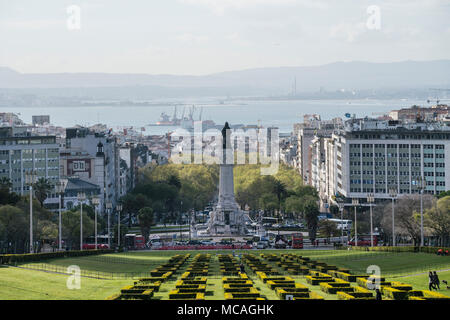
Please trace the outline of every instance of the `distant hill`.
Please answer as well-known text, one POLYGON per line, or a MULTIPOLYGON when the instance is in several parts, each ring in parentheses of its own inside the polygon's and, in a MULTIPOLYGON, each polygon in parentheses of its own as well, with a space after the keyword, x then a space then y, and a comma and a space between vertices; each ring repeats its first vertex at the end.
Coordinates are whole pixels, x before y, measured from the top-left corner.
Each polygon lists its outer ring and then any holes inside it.
POLYGON ((262 90, 270 94, 285 93, 291 89, 295 78, 297 85, 297 92, 305 92, 318 91, 321 87, 326 90, 353 89, 357 90, 380 89, 427 88, 441 87, 450 88, 450 60, 439 60, 435 61, 409 61, 388 63, 350 62, 337 62, 319 66, 263 68, 218 73, 202 76, 190 76, 168 75, 103 73, 73 73, 23 74, 6 67, 0 67, 0 88, 39 88, 124 87, 141 86, 196 88, 247 88, 251 91, 258 92, 262 90))

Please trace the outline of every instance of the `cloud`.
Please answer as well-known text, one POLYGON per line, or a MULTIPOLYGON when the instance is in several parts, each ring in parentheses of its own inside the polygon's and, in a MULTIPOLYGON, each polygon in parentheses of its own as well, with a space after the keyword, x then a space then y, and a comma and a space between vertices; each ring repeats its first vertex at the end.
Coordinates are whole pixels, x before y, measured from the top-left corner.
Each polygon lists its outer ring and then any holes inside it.
POLYGON ((6 20, 0 23, 1 29, 8 30, 44 30, 59 27, 65 28, 66 21, 62 19, 61 20, 51 19, 46 20, 6 20))
POLYGON ((176 37, 176 39, 184 43, 188 43, 195 44, 207 42, 210 39, 206 36, 200 35, 194 35, 190 33, 185 33, 176 37))
POLYGON ((203 6, 207 7, 212 10, 215 14, 219 15, 223 15, 227 10, 232 9, 238 10, 258 6, 275 6, 279 7, 284 5, 286 6, 291 5, 298 5, 310 8, 317 8, 321 9, 329 7, 324 2, 316 0, 179 0, 180 3, 191 5, 203 6))
POLYGON ((330 37, 333 38, 340 39, 344 40, 348 42, 353 42, 367 31, 366 24, 362 22, 356 23, 347 23, 343 22, 336 25, 330 26, 330 37))

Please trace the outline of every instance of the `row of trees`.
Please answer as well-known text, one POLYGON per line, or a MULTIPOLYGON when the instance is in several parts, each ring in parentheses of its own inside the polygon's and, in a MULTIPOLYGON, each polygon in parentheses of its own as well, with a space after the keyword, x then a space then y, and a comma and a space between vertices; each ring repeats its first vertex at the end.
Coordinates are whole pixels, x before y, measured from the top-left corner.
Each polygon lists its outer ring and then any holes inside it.
POLYGON ((198 210, 204 209, 213 198, 216 192, 219 171, 217 166, 195 165, 182 165, 168 164, 159 166, 151 164, 140 170, 139 178, 139 182, 135 188, 128 194, 121 199, 124 211, 129 217, 128 222, 130 227, 134 217, 137 218, 141 231, 142 235, 147 238, 149 236, 151 227, 158 222, 166 224, 171 223, 181 222, 181 213, 191 209, 198 210))
MULTIPOLYGON (((157 222, 168 223, 180 221, 180 213, 190 209, 202 210, 218 197, 219 165, 173 164, 167 164, 159 166, 150 165, 140 171, 139 182, 135 189, 130 193, 122 198, 124 212, 129 215, 130 224, 133 216, 138 218, 143 235, 148 234, 152 224, 157 222)), ((313 188, 302 184, 302 178, 295 169, 281 165, 276 175, 270 176, 261 176, 260 165, 240 165, 234 167, 234 177, 236 200, 241 207, 248 209, 255 215, 262 210, 265 216, 282 218, 287 217, 305 219, 311 237, 315 238, 318 225, 317 216, 319 212, 317 191, 313 188)))
MULTIPOLYGON (((449 244, 450 238, 450 196, 446 196, 438 198, 428 195, 423 195, 423 218, 424 232, 427 237, 432 236, 436 238, 435 245, 449 244)), ((420 196, 416 195, 407 195, 398 199, 395 204, 395 223, 396 233, 401 236, 405 236, 413 240, 414 244, 420 244, 421 234, 420 196)), ((392 235, 392 203, 388 201, 385 205, 375 210, 375 218, 386 234, 392 235)))
MULTIPOLYGON (((30 235, 29 232, 30 223, 29 206, 29 201, 27 197, 21 197, 15 206, 9 205, 4 205, 0 206, 0 251, 10 253, 19 253, 28 252, 30 235)), ((38 201, 33 200, 33 236, 38 244, 35 248, 40 251, 44 243, 57 247, 58 231, 58 214, 51 212, 40 206, 38 201)), ((78 207, 71 210, 62 212, 62 236, 65 241, 65 247, 79 249, 80 229, 80 208, 78 207)), ((86 237, 94 235, 94 211, 93 207, 87 206, 83 206, 83 235, 86 237)), ((104 224, 103 219, 98 219, 98 224, 99 231, 104 224)))
MULTIPOLYGON (((19 195, 11 191, 12 183, 9 178, 3 177, 0 180, 0 205, 15 205, 20 199, 19 195)), ((41 177, 33 184, 33 188, 36 199, 37 199, 42 207, 44 202, 47 198, 48 195, 51 191, 53 187, 47 179, 41 177)))
POLYGON ((286 218, 301 219, 305 221, 309 233, 309 237, 314 240, 316 236, 318 228, 318 217, 319 211, 317 191, 313 187, 304 185, 301 177, 296 169, 281 164, 276 175, 261 176, 259 165, 249 165, 237 166, 235 169, 235 183, 236 199, 242 208, 247 208, 254 213, 263 211, 265 216, 275 217, 281 219, 286 218))
MULTIPOLYGON (((447 193, 443 193, 438 196, 426 195, 422 195, 424 233, 426 238, 433 238, 433 244, 438 245, 450 245, 450 195, 447 193)), ((407 241, 411 241, 416 245, 420 243, 421 237, 420 195, 404 195, 396 200, 394 205, 395 219, 395 230, 397 241, 404 239, 407 241)), ((373 226, 379 230, 383 239, 388 242, 392 242, 392 201, 388 201, 373 206, 373 226)), ((367 207, 357 207, 358 225, 358 234, 370 234, 370 215, 367 207)), ((354 220, 354 207, 347 207, 344 211, 344 219, 354 220)), ((332 227, 328 227, 328 231, 325 232, 326 236, 339 236, 341 232, 336 230, 332 231, 332 227)), ((336 217, 340 217, 337 210, 331 209, 332 213, 336 214, 336 217)), ((355 232, 353 224, 352 235, 355 232)))
MULTIPOLYGON (((29 196, 21 196, 11 191, 12 182, 3 176, 0 180, 0 250, 4 252, 10 252, 18 253, 27 252, 29 247, 30 231, 30 227, 29 196)), ((33 236, 39 244, 34 246, 39 251, 45 242, 56 246, 57 242, 59 229, 58 224, 58 214, 51 212, 44 207, 44 202, 53 187, 46 179, 40 178, 33 186, 34 193, 33 202, 33 236)), ((62 212, 62 238, 66 241, 65 246, 71 247, 79 249, 80 229, 80 207, 78 206, 71 210, 62 212)), ((86 237, 94 235, 94 207, 87 205, 83 205, 83 235, 86 237)), ((98 229, 101 230, 105 225, 104 219, 98 216, 98 229)))

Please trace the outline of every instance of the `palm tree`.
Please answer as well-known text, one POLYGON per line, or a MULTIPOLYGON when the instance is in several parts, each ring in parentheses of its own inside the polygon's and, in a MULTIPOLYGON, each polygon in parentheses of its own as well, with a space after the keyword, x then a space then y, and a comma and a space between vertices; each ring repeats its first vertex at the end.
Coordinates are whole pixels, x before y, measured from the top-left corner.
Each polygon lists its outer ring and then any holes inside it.
POLYGON ((33 187, 35 191, 35 195, 37 199, 40 203, 42 208, 44 202, 47 198, 53 187, 50 183, 46 178, 41 177, 38 180, 33 186, 33 187))
POLYGON ((10 190, 12 187, 12 183, 10 179, 6 177, 2 177, 1 179, 0 177, 0 189, 5 190, 10 190))
POLYGON ((141 230, 142 234, 146 240, 147 241, 149 237, 151 229, 151 226, 154 225, 154 216, 153 209, 149 207, 144 207, 139 210, 138 217, 139 223, 141 230))
MULTIPOLYGON (((277 217, 279 220, 281 213, 281 200, 286 196, 287 192, 285 185, 280 181, 276 179, 275 180, 275 184, 274 182, 273 190, 277 197, 278 203, 278 217, 277 217)), ((278 235, 279 233, 279 228, 278 230, 278 235)))

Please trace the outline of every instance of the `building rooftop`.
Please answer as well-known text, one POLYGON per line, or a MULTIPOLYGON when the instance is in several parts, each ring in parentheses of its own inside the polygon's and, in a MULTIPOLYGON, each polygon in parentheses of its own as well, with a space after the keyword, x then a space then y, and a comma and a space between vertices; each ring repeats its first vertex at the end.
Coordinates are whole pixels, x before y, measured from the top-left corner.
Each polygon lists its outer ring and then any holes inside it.
POLYGON ((441 131, 450 132, 450 127, 445 124, 441 122, 409 122, 398 120, 382 120, 370 118, 366 118, 352 119, 346 121, 344 128, 346 132, 365 131, 388 131, 392 130, 411 131, 421 132, 428 131, 441 131))

